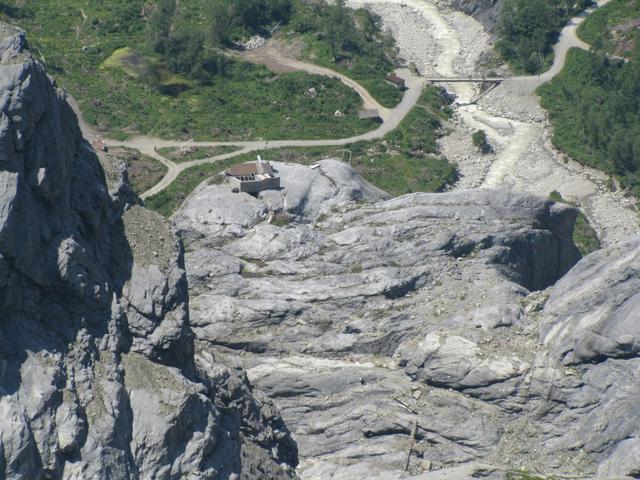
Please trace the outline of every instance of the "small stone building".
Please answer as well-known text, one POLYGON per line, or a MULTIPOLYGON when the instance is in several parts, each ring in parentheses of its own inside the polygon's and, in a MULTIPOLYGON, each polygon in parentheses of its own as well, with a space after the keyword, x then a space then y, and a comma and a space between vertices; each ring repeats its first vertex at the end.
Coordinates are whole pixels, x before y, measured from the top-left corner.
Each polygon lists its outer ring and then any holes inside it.
POLYGON ((382 122, 382 119, 378 110, 376 109, 363 109, 358 112, 359 119, 361 120, 368 119, 382 122))
POLYGON ((238 191, 246 193, 258 193, 265 190, 276 189, 280 189, 280 179, 276 174, 272 166, 267 162, 262 161, 259 156, 257 161, 233 165, 225 171, 225 175, 229 178, 231 182, 237 184, 238 191))
POLYGON ((386 81, 397 88, 402 91, 407 89, 406 88, 406 83, 404 79, 400 77, 393 73, 391 73, 385 77, 385 81, 386 81))
POLYGON ((99 137, 97 137, 91 142, 93 149, 97 152, 108 152, 108 147, 105 143, 103 138, 99 137))

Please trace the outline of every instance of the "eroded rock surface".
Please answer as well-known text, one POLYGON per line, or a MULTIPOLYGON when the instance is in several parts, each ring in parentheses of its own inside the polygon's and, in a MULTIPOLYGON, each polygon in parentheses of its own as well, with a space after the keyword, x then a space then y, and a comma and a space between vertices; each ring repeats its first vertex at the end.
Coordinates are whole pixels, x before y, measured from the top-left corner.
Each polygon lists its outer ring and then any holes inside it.
POLYGON ((541 198, 502 190, 472 190, 441 194, 413 194, 385 200, 362 180, 358 189, 351 180, 344 184, 334 175, 338 162, 327 160, 317 168, 276 164, 284 190, 251 196, 231 192, 229 184, 201 186, 175 218, 186 243, 186 263, 192 297, 191 316, 198 347, 246 369, 250 381, 278 406, 300 449, 300 476, 307 479, 438 478, 504 477, 508 470, 520 468, 594 476, 632 475, 637 466, 635 438, 636 385, 638 341, 636 337, 637 242, 596 253, 580 262, 571 238, 576 211, 541 198), (302 191, 315 201, 313 209, 301 209, 288 193, 302 191))
POLYGON ((0 478, 32 480, 46 478, 82 479, 293 478, 297 457, 296 446, 273 406, 254 395, 244 375, 214 359, 208 352, 195 352, 188 310, 188 296, 182 249, 167 221, 143 208, 123 180, 121 167, 109 166, 106 176, 99 160, 83 138, 63 92, 57 89, 28 51, 24 33, 2 25, 0 48, 0 303, 0 478))
POLYGON ((458 10, 474 17, 478 20, 490 31, 495 31, 500 19, 500 13, 503 4, 503 0, 440 0, 436 3, 458 10))

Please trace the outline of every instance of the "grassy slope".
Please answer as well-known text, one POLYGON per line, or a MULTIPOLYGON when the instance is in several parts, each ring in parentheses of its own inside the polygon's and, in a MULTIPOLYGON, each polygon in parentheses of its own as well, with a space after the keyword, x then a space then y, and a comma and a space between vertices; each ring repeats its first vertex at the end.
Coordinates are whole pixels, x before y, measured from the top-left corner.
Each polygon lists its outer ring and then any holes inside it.
POLYGON ((637 29, 635 29, 615 35, 612 34, 611 29, 631 20, 640 19, 640 0, 614 0, 601 9, 590 15, 578 29, 578 36, 584 41, 611 54, 615 53, 632 54, 628 48, 622 48, 623 52, 617 51, 618 47, 628 42, 633 42, 635 32, 635 42, 637 42, 637 29))
POLYGON ((240 148, 229 146, 220 146, 216 147, 206 147, 190 148, 183 152, 181 148, 160 148, 157 152, 175 163, 180 163, 213 157, 237 151, 240 148))
MULTIPOLYGON (((446 120, 450 114, 446 100, 439 93, 439 89, 431 87, 426 89, 417 105, 402 123, 398 129, 387 136, 383 141, 363 142, 346 146, 352 153, 351 164, 365 179, 394 195, 423 191, 441 191, 456 180, 457 174, 455 167, 436 155, 437 151, 436 141, 441 134, 441 120, 446 120)), ((346 162, 350 156, 340 148, 289 148, 257 152, 240 156, 225 161, 190 168, 183 172, 167 189, 147 199, 146 203, 148 207, 166 216, 175 212, 196 186, 208 178, 222 171, 232 164, 254 160, 259 153, 264 160, 293 162, 311 164, 325 158, 343 158, 346 162)))
MULTIPOLYGON (((368 55, 364 52, 353 55, 350 62, 336 62, 332 55, 331 50, 326 40, 315 32, 304 33, 303 37, 306 47, 302 53, 303 57, 307 60, 336 70, 358 81, 385 107, 391 108, 397 105, 402 98, 402 93, 395 87, 384 81, 384 77, 395 68, 395 44, 394 39, 380 32, 371 41, 370 47, 377 50, 378 55, 368 55)), ((302 2, 297 2, 293 23, 310 17, 309 6, 302 2)), ((367 21, 369 13, 364 10, 356 10, 350 12, 356 27, 363 24, 367 21)), ((314 30, 322 30, 322 24, 315 26, 314 30)))
POLYGON ((539 89, 543 107, 548 110, 554 129, 553 141, 556 146, 581 163, 603 171, 618 178, 624 187, 630 188, 637 196, 640 192, 640 70, 636 62, 626 63, 612 62, 597 54, 576 49, 569 52, 567 63, 561 74, 539 89))
POLYGON ((146 155, 141 154, 138 150, 122 147, 116 147, 109 150, 110 155, 122 161, 126 164, 129 183, 134 191, 139 194, 144 192, 158 183, 167 172, 167 167, 160 162, 146 155))
MULTIPOLYGON (((167 137, 235 139, 329 138, 350 136, 372 129, 374 124, 357 120, 360 98, 337 80, 302 74, 274 75, 263 67, 235 62, 227 78, 219 79, 210 86, 196 86, 176 96, 166 95, 135 78, 135 73, 122 68, 109 68, 104 63, 117 50, 125 47, 138 53, 143 63, 156 61, 145 45, 146 25, 140 17, 140 4, 126 0, 101 1, 95 0, 28 0, 23 7, 4 10, 15 15, 10 21, 26 29, 35 52, 45 60, 49 70, 78 101, 88 121, 107 131, 117 132, 125 130, 167 137), (305 96, 304 92, 314 85, 321 93, 315 100, 305 96), (333 113, 338 109, 347 115, 343 118, 334 118, 333 113)), ((185 79, 173 78, 172 82, 190 85, 185 79)), ((189 14, 197 20, 197 8, 189 14)))

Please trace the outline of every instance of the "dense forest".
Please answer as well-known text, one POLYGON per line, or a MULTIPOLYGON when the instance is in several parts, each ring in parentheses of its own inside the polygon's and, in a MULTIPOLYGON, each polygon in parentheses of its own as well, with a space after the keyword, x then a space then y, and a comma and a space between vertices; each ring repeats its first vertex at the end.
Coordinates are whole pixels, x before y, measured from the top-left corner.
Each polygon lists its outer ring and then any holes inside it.
POLYGON ((553 62, 553 46, 561 29, 571 17, 588 6, 591 0, 505 0, 501 13, 501 17, 498 29, 499 38, 496 46, 501 55, 516 71, 530 73, 540 73, 553 62))
POLYGON ((640 195, 640 59, 636 49, 634 60, 627 62, 609 58, 605 54, 574 49, 570 52, 564 71, 552 81, 539 89, 543 106, 548 110, 554 126, 554 144, 583 164, 600 169, 618 178, 623 186, 632 190, 635 195, 640 195))

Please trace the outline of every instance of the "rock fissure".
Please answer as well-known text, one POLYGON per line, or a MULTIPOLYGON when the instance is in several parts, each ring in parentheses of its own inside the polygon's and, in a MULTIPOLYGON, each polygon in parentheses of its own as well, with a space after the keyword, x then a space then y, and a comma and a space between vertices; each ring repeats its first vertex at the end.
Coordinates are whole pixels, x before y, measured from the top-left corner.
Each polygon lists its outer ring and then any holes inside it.
POLYGON ((223 364, 194 357, 193 336, 189 325, 188 296, 182 249, 164 219, 140 207, 140 201, 132 196, 118 167, 111 167, 110 186, 99 159, 82 138, 75 116, 63 96, 28 52, 22 31, 3 28, 4 39, 0 75, 5 93, 0 100, 0 110, 6 114, 0 133, 0 274, 0 478, 25 479, 49 478, 166 479, 232 477, 250 479, 295 478, 297 448, 271 405, 256 398, 246 382, 223 364), (233 393, 227 398, 220 398, 225 389, 233 393))

